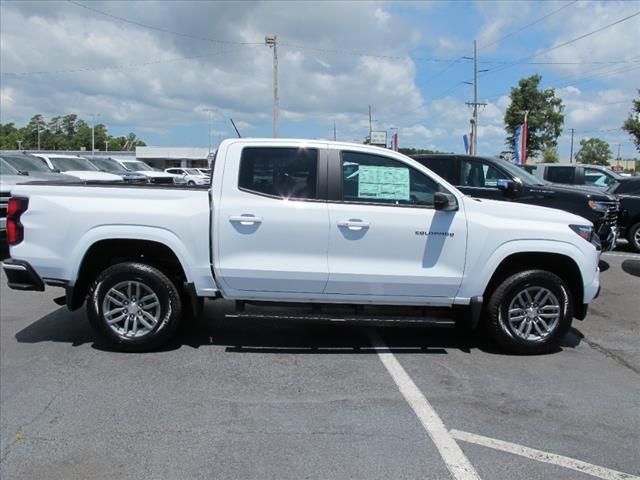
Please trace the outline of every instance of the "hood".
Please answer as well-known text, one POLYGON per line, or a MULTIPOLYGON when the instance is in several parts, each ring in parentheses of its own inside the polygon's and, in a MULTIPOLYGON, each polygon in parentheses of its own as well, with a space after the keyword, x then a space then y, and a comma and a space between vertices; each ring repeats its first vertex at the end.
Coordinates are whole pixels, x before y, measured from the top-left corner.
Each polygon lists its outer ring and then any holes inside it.
POLYGON ((87 180, 110 181, 123 181, 121 176, 99 171, 78 171, 72 170, 70 171, 65 171, 64 173, 78 178, 82 180, 87 180))
POLYGON ((500 219, 521 220, 525 219, 529 222, 544 222, 566 224, 579 224, 584 225, 591 224, 590 221, 580 216, 558 209, 514 202, 472 198, 467 196, 465 198, 465 206, 472 210, 482 210, 483 213, 492 215, 500 219))
POLYGON ((605 190, 595 187, 581 186, 558 184, 546 184, 542 186, 532 185, 529 188, 544 189, 560 193, 565 193, 572 194, 570 193, 587 195, 594 200, 609 201, 615 201, 615 196, 607 193, 605 190))

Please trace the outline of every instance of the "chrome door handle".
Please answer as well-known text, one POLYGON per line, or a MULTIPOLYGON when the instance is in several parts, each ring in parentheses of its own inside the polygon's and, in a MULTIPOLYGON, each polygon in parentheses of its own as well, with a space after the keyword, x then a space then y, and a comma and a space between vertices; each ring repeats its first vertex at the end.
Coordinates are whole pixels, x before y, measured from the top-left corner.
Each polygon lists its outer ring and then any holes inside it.
POLYGON ((361 220, 353 219, 348 220, 338 221, 337 225, 340 227, 345 227, 351 230, 359 230, 368 229, 370 226, 370 224, 361 220))
POLYGON ((252 215, 248 215, 235 215, 229 217, 229 221, 233 223, 239 223, 246 226, 251 225, 258 224, 262 223, 262 218, 252 215))

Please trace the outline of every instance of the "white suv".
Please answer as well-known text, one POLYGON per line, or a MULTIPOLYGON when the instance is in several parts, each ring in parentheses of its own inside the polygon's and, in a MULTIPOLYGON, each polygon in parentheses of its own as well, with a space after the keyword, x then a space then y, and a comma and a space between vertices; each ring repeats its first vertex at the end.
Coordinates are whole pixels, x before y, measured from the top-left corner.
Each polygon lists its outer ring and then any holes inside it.
POLYGON ((187 184, 191 186, 198 185, 208 185, 210 182, 210 177, 203 174, 198 169, 194 168, 185 168, 178 167, 172 168, 165 169, 165 172, 168 173, 182 176, 187 184))

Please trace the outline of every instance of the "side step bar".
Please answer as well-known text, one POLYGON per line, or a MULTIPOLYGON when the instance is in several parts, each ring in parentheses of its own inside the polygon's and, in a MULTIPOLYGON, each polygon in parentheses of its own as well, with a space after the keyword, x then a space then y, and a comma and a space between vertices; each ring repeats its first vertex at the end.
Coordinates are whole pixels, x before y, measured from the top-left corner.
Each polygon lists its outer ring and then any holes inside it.
POLYGON ((456 323, 454 319, 438 316, 388 316, 384 315, 380 316, 354 315, 308 314, 261 313, 256 312, 252 313, 238 312, 225 315, 226 318, 250 319, 271 320, 299 320, 355 323, 361 322, 366 323, 393 324, 417 324, 426 326, 441 327, 454 327, 456 323))

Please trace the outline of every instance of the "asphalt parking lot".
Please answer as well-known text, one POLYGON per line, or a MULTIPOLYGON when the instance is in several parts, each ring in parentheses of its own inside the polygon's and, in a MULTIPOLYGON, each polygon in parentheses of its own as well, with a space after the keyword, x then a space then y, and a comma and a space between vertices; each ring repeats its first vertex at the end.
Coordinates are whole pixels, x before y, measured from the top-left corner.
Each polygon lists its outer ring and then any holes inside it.
POLYGON ((0 404, 1 435, 0 476, 4 479, 61 479, 116 478, 183 479, 187 478, 280 479, 406 478, 411 479, 620 479, 640 476, 640 255, 620 251, 603 255, 602 291, 584 322, 575 321, 559 352, 540 356, 512 356, 501 354, 475 335, 414 327, 390 328, 224 319, 225 302, 208 302, 204 318, 184 329, 176 342, 163 351, 145 354, 112 353, 95 344, 82 310, 72 314, 50 301, 61 292, 30 293, 10 291, 1 279, 0 404))

